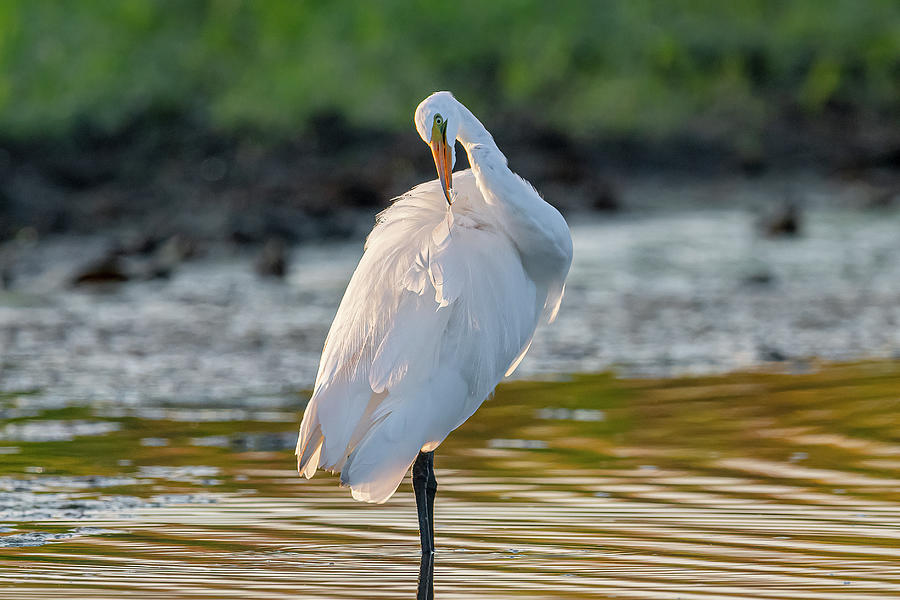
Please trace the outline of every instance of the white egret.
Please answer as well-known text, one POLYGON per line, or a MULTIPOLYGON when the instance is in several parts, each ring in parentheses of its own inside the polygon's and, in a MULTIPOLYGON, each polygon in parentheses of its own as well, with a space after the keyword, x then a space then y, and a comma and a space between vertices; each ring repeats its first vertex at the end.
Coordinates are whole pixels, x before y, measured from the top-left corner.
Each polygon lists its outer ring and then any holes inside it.
POLYGON ((423 556, 433 552, 433 503, 437 485, 433 470, 433 450, 474 413, 503 377, 512 373, 528 350, 538 321, 555 319, 572 257, 572 242, 566 221, 528 182, 512 172, 494 140, 478 119, 448 92, 436 92, 417 106, 414 120, 418 133, 432 151, 439 178, 413 188, 380 213, 333 321, 324 346, 313 394, 302 420, 297 448, 299 472, 310 479, 318 468, 341 473, 341 485, 350 486, 354 499, 382 503, 392 496, 412 464, 423 556), (452 174, 457 139, 468 154, 471 169, 452 174))

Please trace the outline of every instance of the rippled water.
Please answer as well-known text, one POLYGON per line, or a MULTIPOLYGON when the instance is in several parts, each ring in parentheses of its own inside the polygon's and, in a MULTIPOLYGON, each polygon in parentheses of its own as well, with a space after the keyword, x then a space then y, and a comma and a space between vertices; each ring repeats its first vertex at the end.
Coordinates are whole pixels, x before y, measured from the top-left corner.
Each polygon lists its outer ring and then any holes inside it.
MULTIPOLYGON (((556 382, 510 382, 437 451, 436 598, 842 599, 853 600, 900 597, 900 362, 808 366, 805 374, 746 373, 715 377, 636 381, 595 374, 556 382)), ((321 475, 308 482, 296 478, 291 448, 298 415, 288 406, 240 409, 204 405, 140 412, 112 407, 57 409, 7 420, 0 432, 0 594, 5 598, 393 598, 414 596, 419 559, 414 502, 407 482, 385 506, 356 504, 332 477, 321 475)), ((28 397, 8 393, 0 402, 5 412, 28 403, 28 397)))
MULTIPOLYGON (((692 197, 703 209, 637 210, 601 220, 569 214, 576 252, 558 322, 539 330, 530 352, 516 372, 517 377, 576 372, 598 372, 614 367, 625 373, 654 376, 719 372, 748 368, 769 362, 816 357, 842 361, 900 356, 900 209, 851 210, 836 184, 802 185, 805 195, 818 193, 831 200, 805 210, 801 236, 769 240, 757 233, 752 206, 763 206, 784 194, 775 185, 743 182, 673 189, 659 184, 631 191, 630 205, 652 200, 679 206, 692 197)), ((76 264, 98 254, 110 240, 61 237, 21 251, 11 290, 0 290, 0 391, 36 390, 35 403, 57 407, 100 403, 133 406, 161 403, 210 401, 240 406, 312 386, 323 341, 339 301, 362 250, 362 240, 295 248, 286 281, 265 280, 254 275, 251 256, 215 252, 179 266, 170 279, 130 282, 120 286, 71 288, 63 285, 76 264)))

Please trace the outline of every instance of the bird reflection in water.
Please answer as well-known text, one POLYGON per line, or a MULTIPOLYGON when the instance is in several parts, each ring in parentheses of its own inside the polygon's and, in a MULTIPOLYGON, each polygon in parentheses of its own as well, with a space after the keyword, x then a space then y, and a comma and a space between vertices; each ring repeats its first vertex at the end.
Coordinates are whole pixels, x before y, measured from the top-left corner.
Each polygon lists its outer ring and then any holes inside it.
POLYGON ((433 600, 434 596, 434 586, 433 582, 434 552, 422 553, 421 559, 416 598, 418 600, 433 600))

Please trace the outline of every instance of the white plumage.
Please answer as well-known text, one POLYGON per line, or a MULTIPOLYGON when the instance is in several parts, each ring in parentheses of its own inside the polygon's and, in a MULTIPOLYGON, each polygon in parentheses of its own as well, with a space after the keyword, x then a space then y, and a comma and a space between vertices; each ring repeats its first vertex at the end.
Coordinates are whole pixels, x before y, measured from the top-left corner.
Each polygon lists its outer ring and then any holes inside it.
POLYGON ((447 92, 437 92, 421 103, 416 113, 416 125, 424 141, 432 143, 429 127, 436 114, 467 151, 473 168, 452 175, 452 190, 439 179, 419 185, 402 196, 379 215, 332 324, 323 351, 312 398, 304 414, 297 448, 299 471, 308 478, 319 468, 341 473, 341 483, 350 486, 355 499, 382 503, 394 493, 420 450, 431 451, 476 411, 503 376, 512 372, 527 350, 541 315, 552 321, 558 308, 571 259, 571 239, 563 217, 526 182, 507 169, 505 159, 479 121, 447 92))

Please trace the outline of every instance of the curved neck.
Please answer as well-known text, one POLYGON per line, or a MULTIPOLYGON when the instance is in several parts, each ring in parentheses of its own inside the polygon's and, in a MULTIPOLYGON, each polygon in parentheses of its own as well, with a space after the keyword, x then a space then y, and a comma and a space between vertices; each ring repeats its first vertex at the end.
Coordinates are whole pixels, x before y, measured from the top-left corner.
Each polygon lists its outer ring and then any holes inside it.
POLYGON ((459 103, 460 124, 457 137, 469 156, 470 164, 478 177, 480 170, 490 164, 495 167, 495 163, 503 166, 508 172, 507 160, 496 144, 492 136, 483 125, 465 106, 459 103))
POLYGON ((532 186, 509 169, 506 158, 497 146, 492 136, 475 116, 459 103, 460 124, 457 138, 466 150, 476 183, 486 203, 502 213, 502 225, 523 256, 525 268, 539 279, 548 273, 566 272, 571 261, 572 243, 566 222, 558 211, 542 199, 532 186))

